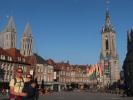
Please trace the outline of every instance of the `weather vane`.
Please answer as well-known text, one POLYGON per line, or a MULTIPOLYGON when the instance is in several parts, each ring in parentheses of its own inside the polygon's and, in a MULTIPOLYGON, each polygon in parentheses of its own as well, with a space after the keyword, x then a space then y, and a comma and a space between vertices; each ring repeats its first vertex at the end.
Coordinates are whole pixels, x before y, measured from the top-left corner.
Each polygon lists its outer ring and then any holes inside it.
POLYGON ((106 5, 107 11, 110 3, 110 0, 106 0, 106 5))

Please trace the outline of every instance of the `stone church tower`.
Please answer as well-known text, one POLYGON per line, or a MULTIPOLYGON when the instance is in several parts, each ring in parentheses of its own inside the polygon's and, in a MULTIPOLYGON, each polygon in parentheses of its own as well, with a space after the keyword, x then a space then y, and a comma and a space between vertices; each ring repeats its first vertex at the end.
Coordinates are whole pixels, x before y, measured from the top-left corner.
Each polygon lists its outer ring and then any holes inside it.
POLYGON ((8 23, 5 28, 3 32, 1 33, 2 37, 1 41, 2 39, 1 43, 1 47, 4 49, 7 49, 16 48, 16 28, 15 24, 13 20, 13 18, 14 17, 10 16, 8 22, 8 23))
POLYGON ((103 74, 104 72, 103 79, 103 85, 112 84, 114 82, 115 82, 120 79, 119 63, 119 58, 116 51, 116 41, 115 36, 116 34, 114 30, 112 25, 111 25, 109 12, 107 9, 106 14, 106 16, 105 23, 102 29, 101 36, 102 34, 102 46, 100 56, 100 62, 103 66, 103 74))
POLYGON ((24 56, 29 56, 33 55, 32 48, 33 48, 33 44, 32 33, 29 23, 27 23, 27 24, 24 31, 23 36, 21 40, 21 42, 20 53, 24 56))

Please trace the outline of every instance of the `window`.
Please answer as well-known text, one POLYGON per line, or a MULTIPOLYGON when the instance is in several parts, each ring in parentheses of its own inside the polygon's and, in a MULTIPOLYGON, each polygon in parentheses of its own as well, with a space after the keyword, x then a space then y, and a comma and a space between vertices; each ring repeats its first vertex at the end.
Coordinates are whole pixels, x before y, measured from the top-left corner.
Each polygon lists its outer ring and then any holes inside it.
POLYGON ((10 57, 10 61, 12 61, 12 57, 10 57))
POLYGON ((5 60, 5 56, 3 54, 2 59, 5 60))
POLYGON ((8 35, 7 33, 6 38, 8 41, 8 35))
POLYGON ((106 41, 106 50, 108 50, 109 49, 108 40, 109 39, 104 40, 106 41))

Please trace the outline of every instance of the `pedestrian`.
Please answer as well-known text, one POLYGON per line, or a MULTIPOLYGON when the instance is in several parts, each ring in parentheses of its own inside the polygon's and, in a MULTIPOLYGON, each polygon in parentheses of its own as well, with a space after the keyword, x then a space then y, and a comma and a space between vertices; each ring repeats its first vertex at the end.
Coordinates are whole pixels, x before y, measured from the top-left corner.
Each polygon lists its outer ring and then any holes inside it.
MULTIPOLYGON (((22 97, 23 99, 24 100, 28 98, 28 100, 29 100, 28 94, 29 95, 31 95, 33 96, 30 98, 34 97, 34 100, 38 100, 39 98, 39 88, 38 90, 39 86, 37 80, 37 79, 33 81, 32 78, 33 80, 32 75, 28 74, 26 76, 26 81, 24 85, 23 92, 27 93, 27 97, 22 97), (31 87, 32 85, 30 84, 34 83, 35 85, 35 87, 31 87), (32 92, 32 94, 31 94, 31 90, 32 92), (28 93, 29 91, 30 93, 28 93), (29 88, 30 88, 30 89, 29 90, 29 88)), ((33 99, 31 99, 31 100, 32 100, 33 99)))
POLYGON ((10 88, 10 89, 9 93, 10 91, 10 95, 9 99, 12 100, 21 100, 21 96, 26 96, 27 94, 26 93, 22 93, 22 91, 24 84, 24 80, 22 76, 23 72, 22 68, 18 68, 15 73, 15 77, 12 79, 11 80, 9 84, 10 88))
POLYGON ((39 90, 40 92, 38 81, 37 83, 37 79, 35 79, 36 85, 36 91, 35 96, 35 100, 38 100, 39 98, 39 90))
POLYGON ((31 80, 31 75, 27 75, 26 78, 28 78, 28 80, 24 85, 22 92, 26 93, 27 95, 22 97, 22 99, 20 100, 35 100, 36 88, 36 82, 33 80, 31 80))
POLYGON ((31 80, 32 80, 32 76, 29 74, 27 74, 26 77, 24 85, 24 87, 27 87, 29 85, 31 80))

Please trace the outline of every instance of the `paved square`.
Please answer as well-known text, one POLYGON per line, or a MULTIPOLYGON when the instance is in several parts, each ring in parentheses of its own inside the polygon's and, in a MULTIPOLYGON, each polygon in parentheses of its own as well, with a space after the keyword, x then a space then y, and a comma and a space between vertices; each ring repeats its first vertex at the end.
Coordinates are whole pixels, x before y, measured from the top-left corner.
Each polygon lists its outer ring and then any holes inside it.
MULTIPOLYGON (((115 94, 109 94, 101 93, 97 93, 83 92, 55 92, 50 94, 46 94, 44 95, 39 97, 39 100, 133 100, 133 97, 125 97, 119 96, 115 94)), ((0 100, 8 100, 10 99, 6 99, 9 97, 5 96, 7 97, 0 97, 0 100)))
POLYGON ((39 100, 133 100, 133 97, 124 97, 118 96, 115 94, 110 94, 96 93, 82 92, 61 92, 57 93, 47 94, 43 96, 40 96, 39 100))

